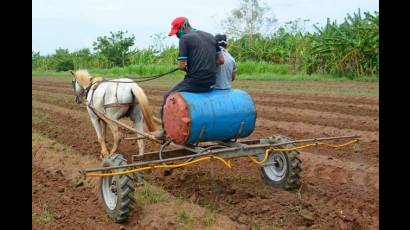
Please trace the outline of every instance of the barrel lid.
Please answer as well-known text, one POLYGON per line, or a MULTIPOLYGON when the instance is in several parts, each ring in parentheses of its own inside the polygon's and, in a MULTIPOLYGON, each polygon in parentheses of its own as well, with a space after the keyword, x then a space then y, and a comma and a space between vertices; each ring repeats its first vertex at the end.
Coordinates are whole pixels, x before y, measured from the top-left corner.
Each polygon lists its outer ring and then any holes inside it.
POLYGON ((175 143, 180 144, 184 144, 188 138, 191 124, 191 120, 188 106, 182 95, 178 92, 174 92, 168 96, 164 105, 163 112, 163 125, 166 132, 166 137, 171 140, 175 143))

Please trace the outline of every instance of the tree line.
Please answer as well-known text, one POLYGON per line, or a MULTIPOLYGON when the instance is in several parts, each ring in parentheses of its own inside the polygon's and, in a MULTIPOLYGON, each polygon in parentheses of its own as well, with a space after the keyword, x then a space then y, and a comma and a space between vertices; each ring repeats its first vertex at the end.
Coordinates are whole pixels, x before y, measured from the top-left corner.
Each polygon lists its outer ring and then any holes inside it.
MULTIPOLYGON (((232 11, 228 18, 220 22, 228 37, 229 51, 237 62, 245 62, 249 61, 267 64, 287 64, 289 74, 298 73, 304 73, 309 74, 316 73, 340 75, 358 78, 365 76, 378 76, 379 66, 379 12, 357 12, 352 15, 348 14, 342 23, 328 20, 323 27, 314 26, 314 32, 306 32, 304 26, 305 20, 297 19, 275 28, 276 22, 275 18, 269 14, 270 7, 259 0, 241 0, 240 6, 232 11)), ((176 58, 178 54, 178 47, 164 45, 165 35, 160 33, 153 36, 154 45, 144 49, 131 49, 136 41, 135 36, 125 31, 117 31, 105 36, 98 37, 93 44, 93 50, 86 48, 71 52, 66 49, 58 48, 52 55, 42 55, 38 52, 32 52, 32 69, 40 71, 63 71, 81 68, 103 68, 122 67, 134 65, 176 64, 176 58)))

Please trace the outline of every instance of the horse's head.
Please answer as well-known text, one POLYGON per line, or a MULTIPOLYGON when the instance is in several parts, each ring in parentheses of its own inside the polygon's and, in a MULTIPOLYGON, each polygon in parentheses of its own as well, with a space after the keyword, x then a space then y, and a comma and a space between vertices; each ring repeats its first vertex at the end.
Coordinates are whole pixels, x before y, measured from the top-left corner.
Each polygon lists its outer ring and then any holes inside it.
POLYGON ((84 81, 84 76, 79 75, 78 72, 80 71, 72 72, 74 71, 70 71, 73 77, 72 81, 72 85, 75 97, 75 102, 78 104, 82 103, 82 97, 84 96, 85 88, 81 83, 84 83, 81 81, 84 81))

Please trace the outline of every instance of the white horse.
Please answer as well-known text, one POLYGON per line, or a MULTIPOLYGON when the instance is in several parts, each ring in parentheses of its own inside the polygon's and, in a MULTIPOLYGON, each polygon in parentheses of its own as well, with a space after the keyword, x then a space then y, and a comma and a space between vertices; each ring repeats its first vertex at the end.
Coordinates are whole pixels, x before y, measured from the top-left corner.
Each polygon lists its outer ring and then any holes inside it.
MULTIPOLYGON (((78 70, 74 72, 71 71, 73 78, 72 83, 77 104, 81 103, 84 95, 91 105, 100 111, 104 111, 107 116, 112 119, 118 120, 124 117, 129 117, 134 123, 135 128, 140 132, 144 132, 144 121, 150 133, 156 131, 156 127, 153 120, 153 116, 146 96, 143 90, 133 80, 126 78, 114 79, 107 81, 103 81, 103 78, 90 76, 86 70, 78 70)), ((102 119, 95 114, 90 107, 87 106, 87 110, 97 134, 98 140, 101 146, 101 153, 100 157, 104 157, 108 154, 108 150, 105 141, 106 130, 107 122, 102 119)), ((117 125, 108 122, 108 125, 113 133, 114 141, 110 154, 116 152, 122 136, 117 125)), ((144 154, 144 140, 138 139, 139 156, 144 154)), ((142 136, 137 134, 138 138, 142 136)))

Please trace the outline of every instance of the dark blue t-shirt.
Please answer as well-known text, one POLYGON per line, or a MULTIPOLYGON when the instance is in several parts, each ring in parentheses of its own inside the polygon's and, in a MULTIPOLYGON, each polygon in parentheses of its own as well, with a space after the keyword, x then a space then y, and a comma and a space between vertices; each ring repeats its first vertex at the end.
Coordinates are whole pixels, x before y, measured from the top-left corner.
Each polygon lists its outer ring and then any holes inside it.
POLYGON ((221 55, 221 51, 215 40, 214 36, 206 32, 192 29, 193 30, 186 34, 180 39, 179 44, 179 55, 178 60, 187 60, 187 73, 185 77, 184 81, 190 84, 203 87, 209 87, 215 84, 217 67, 216 58, 217 55, 221 55))

